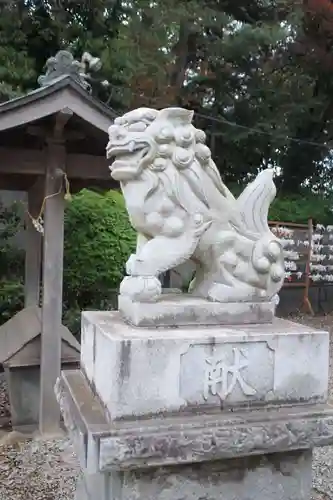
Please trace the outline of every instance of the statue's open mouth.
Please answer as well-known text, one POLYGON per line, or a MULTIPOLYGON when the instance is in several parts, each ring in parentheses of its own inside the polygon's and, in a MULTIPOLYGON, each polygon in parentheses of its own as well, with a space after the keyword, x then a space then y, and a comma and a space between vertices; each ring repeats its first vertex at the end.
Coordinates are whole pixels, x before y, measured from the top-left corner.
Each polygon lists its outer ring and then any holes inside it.
POLYGON ((149 147, 146 143, 141 143, 132 141, 124 145, 113 145, 107 146, 107 159, 115 158, 110 167, 112 177, 119 181, 128 179, 134 177, 137 173, 139 169, 139 164, 143 157, 147 154, 149 147))
POLYGON ((147 143, 139 142, 133 140, 124 144, 114 144, 110 141, 106 148, 107 154, 107 158, 109 159, 113 157, 123 157, 127 155, 128 157, 132 157, 135 152, 142 151, 148 148, 147 143))

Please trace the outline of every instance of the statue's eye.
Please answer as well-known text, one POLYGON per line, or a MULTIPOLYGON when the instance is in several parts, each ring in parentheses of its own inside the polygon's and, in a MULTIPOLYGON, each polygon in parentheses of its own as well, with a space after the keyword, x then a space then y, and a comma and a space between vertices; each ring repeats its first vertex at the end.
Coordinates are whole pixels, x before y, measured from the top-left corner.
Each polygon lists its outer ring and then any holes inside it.
POLYGON ((147 124, 143 122, 135 122, 137 123, 133 123, 128 127, 128 131, 133 132, 142 132, 146 130, 147 126, 147 124))

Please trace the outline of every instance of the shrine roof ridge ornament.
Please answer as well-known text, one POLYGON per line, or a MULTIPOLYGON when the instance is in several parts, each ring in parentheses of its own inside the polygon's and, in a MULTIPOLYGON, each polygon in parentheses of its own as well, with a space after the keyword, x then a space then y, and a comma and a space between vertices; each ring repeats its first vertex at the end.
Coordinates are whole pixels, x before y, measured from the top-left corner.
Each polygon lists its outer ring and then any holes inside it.
POLYGON ((27 93, 4 102, 0 103, 0 131, 16 128, 31 122, 35 122, 46 117, 57 113, 66 108, 70 108, 72 112, 85 122, 104 132, 108 130, 110 124, 116 116, 116 112, 110 107, 92 94, 92 83, 97 83, 105 87, 110 85, 108 81, 99 81, 97 77, 92 77, 91 73, 100 71, 102 65, 101 60, 87 52, 82 55, 81 61, 77 61, 69 51, 61 50, 54 57, 50 57, 46 63, 46 72, 38 78, 39 87, 27 93))
POLYGON ((89 52, 84 52, 80 61, 76 60, 69 50, 59 50, 56 55, 51 57, 45 63, 46 71, 44 75, 40 75, 38 79, 38 84, 42 87, 54 83, 63 77, 68 76, 81 85, 87 92, 91 93, 91 86, 90 81, 91 77, 90 72, 96 72, 100 70, 102 66, 102 61, 98 58, 92 56, 89 52))

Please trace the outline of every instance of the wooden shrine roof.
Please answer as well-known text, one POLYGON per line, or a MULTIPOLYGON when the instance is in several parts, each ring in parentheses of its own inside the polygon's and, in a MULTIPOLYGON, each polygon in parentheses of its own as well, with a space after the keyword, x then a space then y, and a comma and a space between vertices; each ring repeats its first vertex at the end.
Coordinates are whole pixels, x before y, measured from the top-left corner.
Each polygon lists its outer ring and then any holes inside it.
POLYGON ((46 86, 36 89, 25 95, 5 102, 0 105, 0 131, 12 128, 41 119, 58 112, 65 108, 70 108, 75 114, 102 131, 106 133, 111 121, 115 118, 114 112, 107 106, 93 97, 78 83, 71 76, 65 75, 54 82, 46 86))
MULTIPOLYGON (((19 312, 4 324, 0 326, 0 364, 3 363, 21 350, 31 341, 41 334, 41 311, 39 307, 35 306, 31 306, 24 309, 19 312)), ((80 352, 80 345, 68 329, 68 328, 61 324, 59 334, 62 339, 66 343, 77 352, 80 352)))
POLYGON ((48 85, 37 89, 24 96, 10 100, 0 104, 0 189, 27 190, 36 182, 36 178, 45 173, 45 157, 43 149, 45 144, 45 137, 54 125, 56 115, 64 110, 73 112, 65 127, 66 145, 66 172, 69 179, 73 181, 74 190, 78 190, 84 187, 99 187, 105 189, 115 187, 110 175, 108 165, 105 155, 105 148, 108 140, 107 133, 108 127, 112 124, 115 114, 108 106, 93 97, 78 83, 70 76, 66 75, 60 77, 48 85))

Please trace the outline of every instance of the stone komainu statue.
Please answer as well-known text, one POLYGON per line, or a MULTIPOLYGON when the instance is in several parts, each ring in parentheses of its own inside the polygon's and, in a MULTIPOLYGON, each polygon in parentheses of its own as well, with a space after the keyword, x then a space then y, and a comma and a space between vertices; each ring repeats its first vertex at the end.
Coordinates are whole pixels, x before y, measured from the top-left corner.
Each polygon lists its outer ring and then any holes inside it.
POLYGON ((191 259, 196 265, 196 275, 190 286, 189 293, 212 301, 225 302, 256 302, 269 301, 279 292, 284 280, 283 250, 279 241, 270 230, 267 221, 269 207, 276 194, 272 170, 268 169, 261 172, 236 200, 222 181, 209 149, 205 144, 205 133, 192 125, 193 112, 180 108, 168 108, 160 111, 141 107, 118 118, 109 129, 108 158, 115 158, 110 168, 112 177, 120 182, 131 222, 138 234, 136 254, 131 255, 127 263, 127 276, 122 282, 120 292, 137 301, 155 301, 161 294, 160 274, 191 259))

